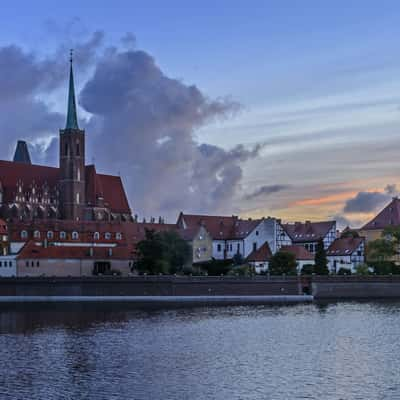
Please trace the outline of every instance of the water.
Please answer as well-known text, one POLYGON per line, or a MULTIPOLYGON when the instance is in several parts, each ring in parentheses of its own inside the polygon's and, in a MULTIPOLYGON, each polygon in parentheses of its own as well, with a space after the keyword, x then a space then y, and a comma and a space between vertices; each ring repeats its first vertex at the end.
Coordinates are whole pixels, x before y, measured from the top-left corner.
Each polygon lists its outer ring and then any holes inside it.
POLYGON ((36 306, 29 309, 7 309, 4 305, 0 310, 0 399, 147 399, 364 399, 400 399, 400 303, 339 303, 324 306, 312 304, 281 307, 243 307, 166 310, 136 310, 114 305, 106 307, 36 306))

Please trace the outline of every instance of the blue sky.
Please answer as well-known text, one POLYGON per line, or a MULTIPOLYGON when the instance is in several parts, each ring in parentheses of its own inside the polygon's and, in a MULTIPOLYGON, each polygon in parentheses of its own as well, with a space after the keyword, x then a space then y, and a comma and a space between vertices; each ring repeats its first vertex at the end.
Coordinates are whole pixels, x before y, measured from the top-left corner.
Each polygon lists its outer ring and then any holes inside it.
MULTIPOLYGON (((61 41, 69 43, 96 30, 105 31, 107 44, 116 44, 128 31, 135 35, 138 48, 152 55, 164 73, 189 85, 194 84, 211 98, 228 97, 241 104, 241 110, 233 117, 202 126, 195 134, 198 141, 213 144, 227 149, 242 143, 249 147, 261 142, 263 147, 258 157, 245 162, 239 191, 233 200, 233 211, 248 215, 277 215, 286 219, 319 219, 337 216, 356 224, 367 220, 376 210, 346 215, 342 210, 346 203, 360 192, 385 192, 386 185, 397 183, 399 166, 397 152, 400 133, 400 56, 398 50, 400 3, 396 1, 225 1, 73 1, 16 1, 2 5, 1 45, 15 44, 43 55, 56 48, 61 41), (246 202, 242 195, 270 185, 283 185, 286 189, 246 202)), ((63 111, 61 97, 55 97, 55 108, 63 111)))

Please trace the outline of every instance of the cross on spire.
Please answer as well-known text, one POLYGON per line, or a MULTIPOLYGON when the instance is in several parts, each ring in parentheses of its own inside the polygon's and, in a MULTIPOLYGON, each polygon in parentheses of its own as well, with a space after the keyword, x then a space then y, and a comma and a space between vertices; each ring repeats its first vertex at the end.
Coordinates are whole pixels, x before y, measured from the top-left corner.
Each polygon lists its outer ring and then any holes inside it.
POLYGON ((76 106, 75 95, 74 83, 73 72, 73 48, 70 51, 70 70, 69 83, 68 104, 66 125, 66 129, 74 129, 78 130, 79 128, 77 118, 76 106))

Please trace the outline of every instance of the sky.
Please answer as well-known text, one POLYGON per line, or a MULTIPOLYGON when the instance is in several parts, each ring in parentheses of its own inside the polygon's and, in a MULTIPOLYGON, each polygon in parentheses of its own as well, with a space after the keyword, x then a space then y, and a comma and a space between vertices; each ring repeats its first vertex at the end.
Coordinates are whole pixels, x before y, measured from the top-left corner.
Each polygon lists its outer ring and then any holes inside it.
POLYGON ((133 212, 145 217, 162 215, 172 222, 180 211, 206 213, 237 214, 248 217, 275 216, 288 221, 337 219, 340 225, 361 226, 397 194, 399 165, 398 150, 400 138, 400 56, 398 49, 400 3, 396 1, 247 1, 99 1, 16 1, 2 5, 2 22, 0 29, 0 127, 5 145, 0 150, 0 157, 10 159, 17 139, 26 139, 30 143, 33 163, 57 165, 57 135, 65 120, 69 48, 75 48, 75 75, 78 97, 80 125, 86 130, 88 163, 95 162, 99 171, 122 175, 133 212))

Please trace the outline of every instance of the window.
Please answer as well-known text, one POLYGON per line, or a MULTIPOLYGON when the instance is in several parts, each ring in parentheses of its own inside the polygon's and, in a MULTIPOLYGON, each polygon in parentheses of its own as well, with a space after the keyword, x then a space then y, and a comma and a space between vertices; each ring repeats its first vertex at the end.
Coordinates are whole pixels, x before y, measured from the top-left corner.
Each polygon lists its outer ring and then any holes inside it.
POLYGON ((237 253, 240 253, 240 245, 241 244, 237 243, 237 253))
POLYGON ((59 235, 60 239, 66 239, 66 233, 67 232, 61 231, 59 235))
POLYGON ((217 251, 220 252, 221 252, 221 244, 218 244, 217 247, 217 251))
POLYGON ((117 240, 121 240, 122 238, 122 234, 119 232, 116 233, 116 238, 117 240))
POLYGON ((47 234, 47 239, 53 239, 54 235, 52 231, 48 231, 47 234))
POLYGON ((108 232, 106 232, 104 236, 106 237, 104 238, 108 240, 111 239, 111 234, 108 232))
POLYGON ((29 267, 29 261, 26 261, 25 265, 27 266, 25 267, 29 267))
POLYGON ((259 231, 256 231, 255 235, 256 234, 257 237, 259 235, 259 231))
POLYGON ((36 267, 39 267, 40 265, 39 261, 36 262, 36 267))
POLYGON ((77 193, 76 194, 76 203, 79 204, 80 200, 80 196, 79 192, 77 193))
POLYGON ((74 231, 72 233, 72 239, 75 240, 79 239, 79 235, 78 232, 74 231))
POLYGON ((255 242, 253 242, 253 251, 256 251, 257 249, 257 243, 255 242))
POLYGON ((99 232, 95 232, 94 235, 94 240, 99 240, 100 239, 100 235, 99 232))
POLYGON ((76 155, 79 156, 80 156, 80 148, 79 143, 77 140, 76 147, 76 155))
POLYGON ((229 250, 232 251, 232 244, 229 245, 229 250))
POLYGON ((40 235, 41 237, 40 232, 41 231, 36 231, 38 230, 34 231, 33 237, 36 239, 40 239, 40 235))
POLYGON ((9 261, 9 267, 12 267, 12 263, 13 262, 9 261))
POLYGON ((31 267, 34 267, 34 261, 31 261, 31 267))
POLYGON ((21 231, 21 235, 20 235, 22 239, 26 239, 28 236, 28 232, 26 230, 22 230, 24 231, 21 231))
POLYGON ((68 145, 66 142, 65 147, 65 156, 68 156, 68 145))
POLYGON ((0 261, 0 267, 2 267, 2 261, 0 261))
POLYGON ((77 181, 80 181, 81 178, 80 169, 79 167, 77 170, 77 181))

